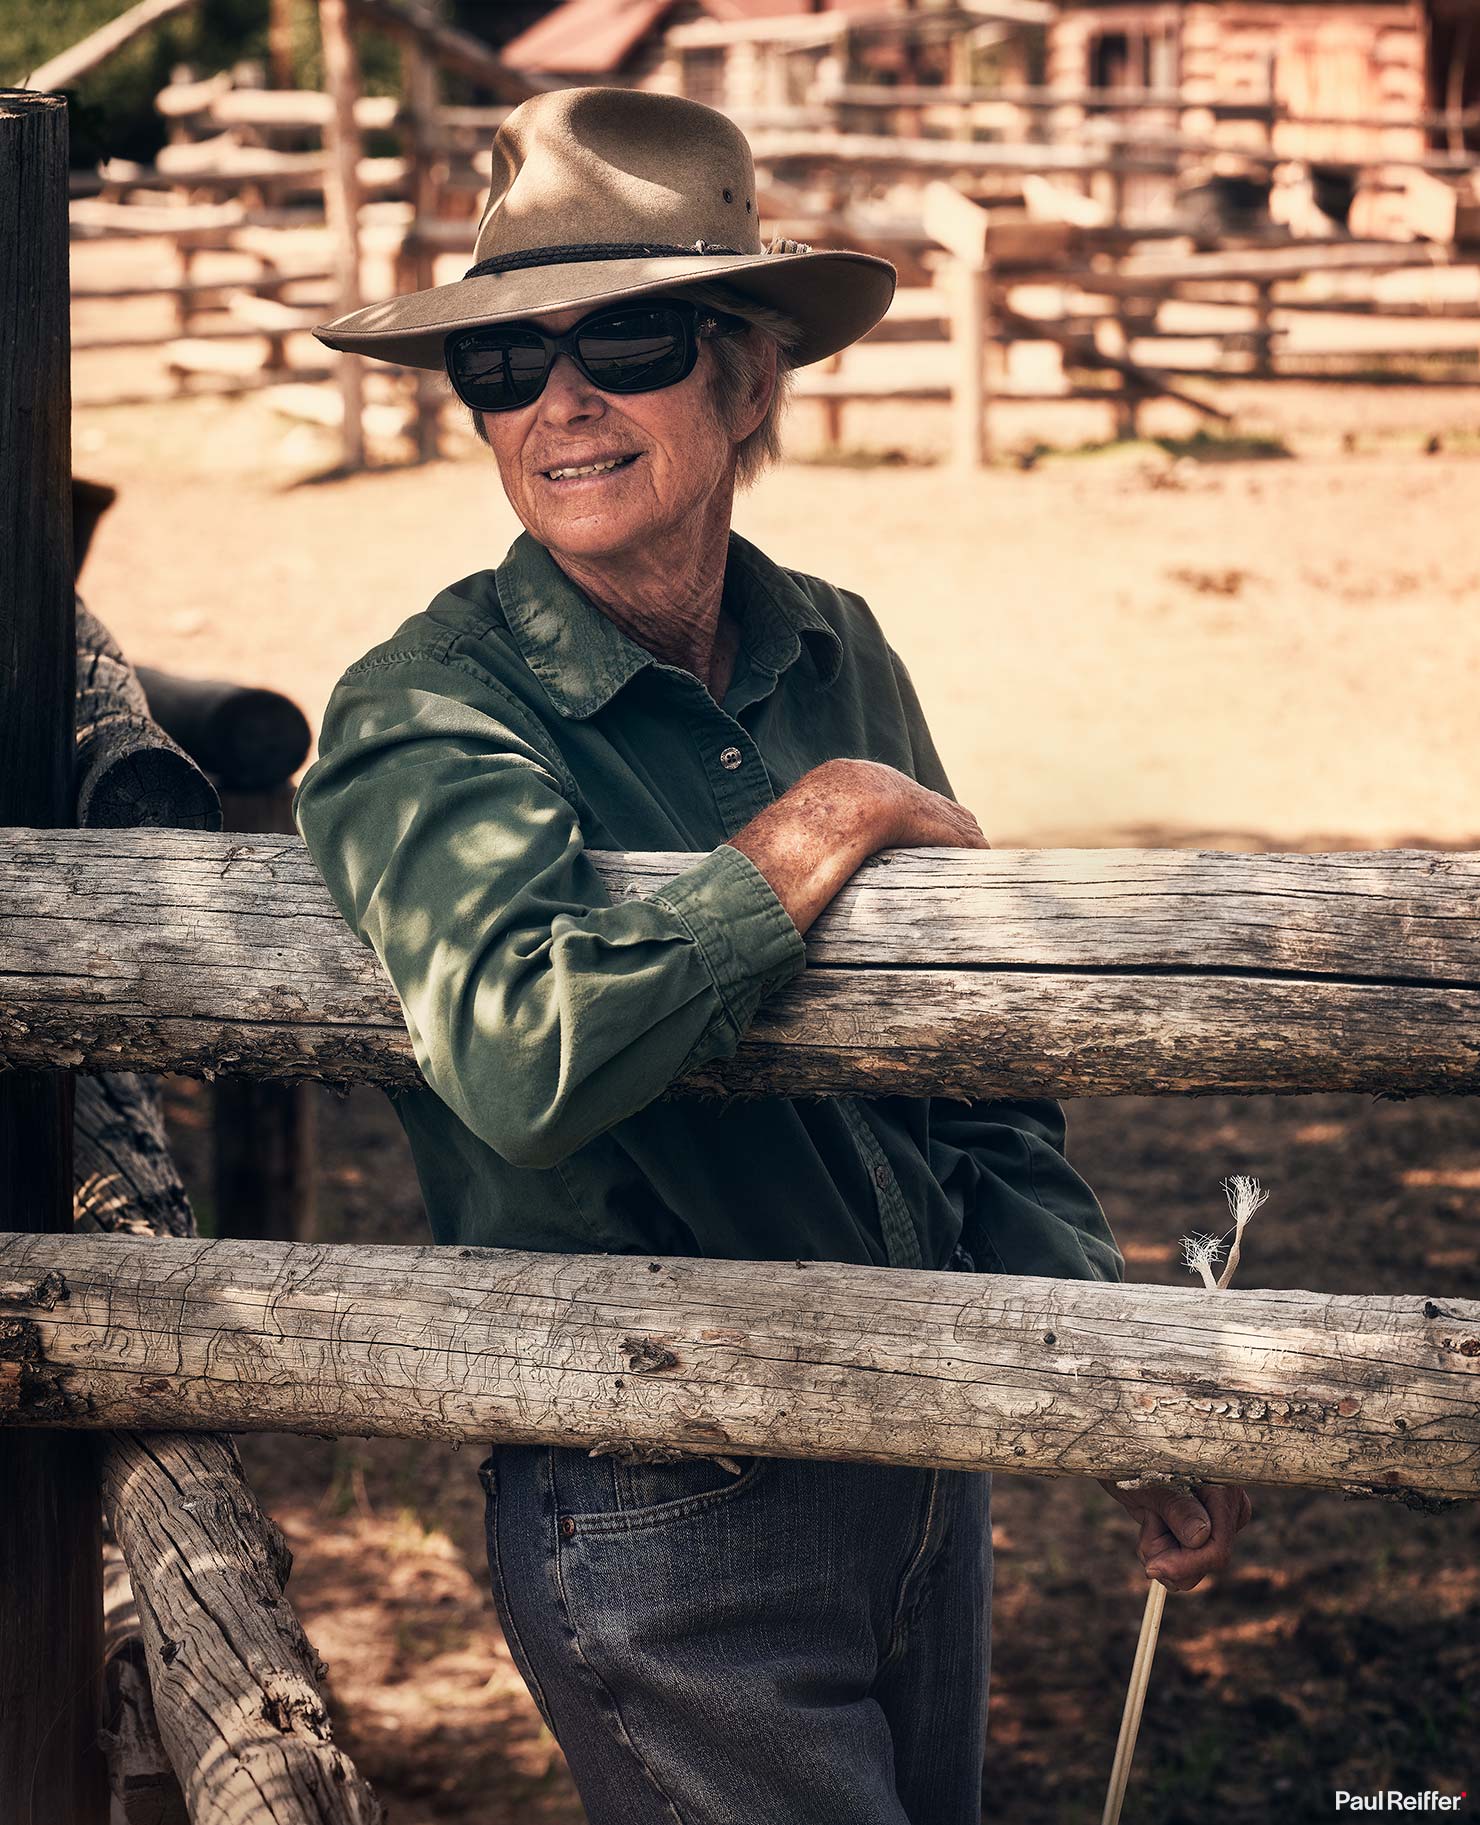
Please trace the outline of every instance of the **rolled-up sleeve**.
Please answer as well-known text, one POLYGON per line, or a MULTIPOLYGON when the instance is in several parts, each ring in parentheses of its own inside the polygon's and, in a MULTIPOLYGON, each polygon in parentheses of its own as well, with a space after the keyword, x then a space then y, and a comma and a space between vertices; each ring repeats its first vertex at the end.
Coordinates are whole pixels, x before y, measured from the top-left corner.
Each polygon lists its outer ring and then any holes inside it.
POLYGON ((294 794, 294 819, 342 915, 378 957, 398 994, 419 1067, 427 1083, 473 1133, 515 1166, 549 1167, 658 1096, 683 1072, 733 1051, 764 997, 805 967, 804 940, 763 874, 739 851, 723 843, 654 891, 613 901, 585 850, 573 783, 530 714, 461 655, 401 654, 350 668, 329 699, 317 759, 294 794))

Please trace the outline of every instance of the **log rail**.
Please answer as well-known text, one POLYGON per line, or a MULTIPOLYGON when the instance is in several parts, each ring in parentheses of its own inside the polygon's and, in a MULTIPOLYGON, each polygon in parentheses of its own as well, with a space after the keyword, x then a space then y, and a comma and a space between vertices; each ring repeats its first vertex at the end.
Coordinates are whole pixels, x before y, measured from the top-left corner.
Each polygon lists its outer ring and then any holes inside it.
MULTIPOLYGON (((736 1052, 675 1084, 675 1094, 1008 1096, 1357 1090, 1398 1094, 1480 1091, 1480 855, 1401 851, 1253 855, 1157 850, 934 850, 890 850, 864 865, 808 933, 808 968, 765 1002, 736 1052)), ((397 996, 374 955, 342 921, 299 838, 155 830, 0 830, 0 1068, 161 1071, 372 1082, 392 1092, 421 1083, 397 996)), ((693 854, 591 854, 612 898, 651 890, 693 864, 693 854)))
POLYGON ((1427 1502, 1480 1495, 1480 1302, 1416 1295, 1357 1297, 1304 1292, 1188 1289, 808 1263, 536 1254, 502 1250, 0 1234, 0 1426, 294 1432, 577 1444, 595 1450, 803 1457, 1066 1475, 1298 1484, 1427 1502))

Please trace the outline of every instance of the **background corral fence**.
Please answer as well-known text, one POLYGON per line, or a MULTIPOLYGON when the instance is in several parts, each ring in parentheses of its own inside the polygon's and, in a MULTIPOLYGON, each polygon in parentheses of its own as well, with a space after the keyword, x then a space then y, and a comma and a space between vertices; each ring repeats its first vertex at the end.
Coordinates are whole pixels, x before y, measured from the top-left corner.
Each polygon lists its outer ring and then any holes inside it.
MULTIPOLYGON (((1428 33, 1416 7, 1388 9, 1361 32, 1366 55, 1304 46, 1276 30, 1280 8, 1223 28, 1235 9, 1104 8, 1010 0, 850 16, 850 9, 727 20, 652 12, 644 32, 649 69, 586 70, 583 78, 646 82, 724 108, 752 142, 765 233, 877 253, 896 262, 902 281, 887 317, 853 348, 799 374, 797 397, 816 402, 828 445, 843 444, 845 412, 886 402, 949 403, 953 456, 969 466, 989 459, 997 406, 1102 401, 1117 437, 1135 435, 1143 406, 1170 399, 1217 423, 1227 417, 1205 382, 1344 382, 1364 372, 1476 385, 1470 325, 1480 319, 1480 188, 1464 31, 1428 33), (1128 86, 1131 50, 1150 36, 1165 84, 1128 86), (1046 28, 1049 86, 1028 84, 1029 38, 1046 28), (992 83, 969 80, 985 32, 997 40, 992 83), (1316 105, 1322 94, 1343 94, 1340 115, 1316 105), (868 39, 894 41, 884 66, 868 39)), ((117 352, 155 347, 176 390, 257 391, 286 416, 340 431, 344 466, 359 467, 370 442, 435 457, 450 393, 438 375, 328 355, 308 334, 323 317, 455 276, 467 265, 490 179, 489 140, 511 107, 577 68, 542 64, 527 32, 498 52, 412 0, 317 0, 323 90, 291 88, 291 57, 272 55, 273 71, 180 71, 154 100, 169 139, 149 165, 113 158, 74 176, 73 237, 159 248, 154 272, 105 273, 73 294, 85 314, 76 347, 117 352), (363 93, 356 39, 369 26, 398 46, 398 95, 363 93), (118 321, 117 304, 153 298, 152 321, 118 321), (448 103, 448 78, 480 99, 448 103)), ((140 0, 122 16, 31 74, 34 88, 71 85, 196 0, 140 0)))
MULTIPOLYGON (((315 1657, 283 1596, 289 1558, 220 1432, 266 1429, 746 1451, 1069 1474, 1310 1484, 1431 1506, 1480 1494, 1480 1303, 1428 1297, 1174 1289, 778 1263, 533 1256, 507 1251, 345 1247, 195 1238, 148 1074, 159 1070, 407 1087, 419 1081, 397 999, 374 958, 345 928, 296 837, 216 833, 209 788, 157 723, 122 655, 74 604, 66 427, 65 111, 44 95, 0 104, 0 242, 28 249, 1 304, 20 337, 0 373, 0 585, 8 599, 0 716, 0 1157, 9 1233, 0 1239, 0 1593, 0 1785, 28 1825, 106 1816, 99 1734, 101 1506, 109 1519, 109 1758, 116 1818, 373 1820, 379 1807, 331 1738, 315 1657), (192 828, 59 827, 110 801, 98 769, 123 751, 138 819, 192 828), (115 722, 88 695, 111 666, 115 722)), ((1417 852, 1264 857, 1145 851, 896 852, 867 863, 809 933, 809 970, 770 1001, 733 1058, 680 1083, 676 1095, 1051 1094, 1366 1089, 1392 1094, 1480 1089, 1480 858, 1417 852)), ((690 856, 595 856, 613 896, 668 879, 690 856)))

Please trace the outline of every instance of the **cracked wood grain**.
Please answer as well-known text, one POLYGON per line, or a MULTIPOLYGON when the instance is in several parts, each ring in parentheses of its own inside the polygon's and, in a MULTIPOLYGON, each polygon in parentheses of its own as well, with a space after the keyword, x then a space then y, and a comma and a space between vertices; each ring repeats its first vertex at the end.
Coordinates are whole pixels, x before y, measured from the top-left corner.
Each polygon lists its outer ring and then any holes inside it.
MULTIPOLYGON (((104 1509, 130 1573, 148 1663, 155 1720, 182 1788, 191 1825, 383 1825, 383 1810, 348 1758, 335 1744, 320 1685, 325 1673, 283 1592, 292 1558, 275 1524, 262 1513, 243 1478, 235 1447, 229 1439, 209 1436, 137 1436, 109 1434, 101 1460, 104 1509)), ((166 1243, 145 1242, 150 1254, 166 1243)))
POLYGON ((0 1326, 21 1325, 24 1340, 0 1360, 0 1424, 305 1432, 660 1448, 1065 1474, 1313 1485, 1422 1501, 1480 1494, 1480 1302, 1412 1296, 1332 1296, 1303 1291, 1202 1290, 795 1263, 547 1255, 491 1250, 7 1235, 0 1238, 0 1287, 29 1287, 59 1272, 69 1293, 48 1310, 0 1299, 0 1326), (633 1352, 655 1372, 633 1374, 633 1352))
MULTIPOLYGON (((891 850, 865 864, 807 934, 808 968, 765 1002, 735 1054, 675 1083, 678 1095, 945 1094, 961 1097, 1346 1090, 1404 1093, 1480 1091, 1480 856, 1408 851, 1271 856, 1172 851, 891 850)), ((392 1091, 421 1083, 398 1000, 376 957, 342 921, 299 839, 152 830, 0 831, 0 1062, 16 1068, 129 1069, 372 1082, 392 1091)), ((650 891, 693 863, 692 854, 591 854, 612 897, 650 891)))
MULTIPOLYGON (((284 1594, 291 1558, 284 1541, 247 1486, 233 1441, 206 1433, 158 1432, 143 1438, 112 1432, 101 1439, 100 1481, 111 1537, 103 1549, 108 1725, 103 1738, 117 1821, 133 1825, 199 1825, 368 1825, 382 1814, 348 1757, 335 1745, 320 1684, 324 1672, 284 1594)), ((152 1251, 163 1236, 195 1237, 194 1217, 169 1149, 156 1082, 127 1072, 78 1081, 73 1210, 78 1234, 129 1235, 152 1251)), ((74 1293, 59 1270, 14 1280, 0 1270, 0 1295, 10 1316, 0 1322, 0 1357, 9 1352, 15 1372, 42 1363, 35 1318, 69 1304, 74 1293)))

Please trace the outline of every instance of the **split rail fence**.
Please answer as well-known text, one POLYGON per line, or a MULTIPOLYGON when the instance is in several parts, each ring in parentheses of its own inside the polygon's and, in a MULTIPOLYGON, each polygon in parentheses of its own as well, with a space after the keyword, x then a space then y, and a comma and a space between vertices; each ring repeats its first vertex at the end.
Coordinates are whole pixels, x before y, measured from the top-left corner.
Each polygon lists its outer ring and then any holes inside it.
MULTIPOLYGON (((0 1510, 0 1792, 31 1794, 29 1825, 99 1822, 100 1505, 126 1565, 145 1680, 126 1686, 128 1730, 113 1728, 114 1800, 166 1805, 155 1775, 118 1773, 125 1734, 137 1769, 161 1744, 193 1822, 375 1820, 378 1806, 331 1737, 314 1657, 283 1595, 287 1555, 242 1482, 226 1433, 260 1429, 803 1456, 1137 1479, 1197 1478, 1312 1485, 1432 1507, 1480 1496, 1480 1303, 1446 1297, 1163 1288, 836 1266, 202 1240, 190 1234, 147 1077, 162 1071, 410 1088, 420 1081, 398 1000, 374 956, 350 935, 296 837, 145 828, 78 828, 76 612, 67 530, 64 110, 46 96, 0 103, 0 237, 29 248, 24 297, 4 301, 23 343, 0 372, 0 589, 14 604, 0 658, 0 1019, 0 1469, 20 1496, 0 1510), (74 1185, 73 1098, 79 1139, 122 1130, 109 1197, 74 1185)), ((1480 1091, 1480 857, 1407 851, 1319 855, 893 851, 865 865, 808 933, 808 970, 769 1001, 732 1058, 679 1081, 675 1095, 1055 1095, 1357 1089, 1389 1094, 1480 1091)), ((644 892, 690 864, 688 854, 594 855, 611 897, 644 892)))

